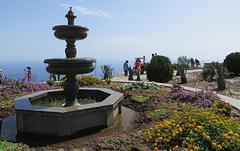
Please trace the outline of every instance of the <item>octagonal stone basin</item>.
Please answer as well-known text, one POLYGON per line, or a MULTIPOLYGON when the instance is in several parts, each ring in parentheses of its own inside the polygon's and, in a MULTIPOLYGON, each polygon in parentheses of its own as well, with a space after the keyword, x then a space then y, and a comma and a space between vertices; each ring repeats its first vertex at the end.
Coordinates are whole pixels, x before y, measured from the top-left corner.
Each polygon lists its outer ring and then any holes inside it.
POLYGON ((35 134, 55 136, 71 136, 85 129, 96 128, 105 128, 111 126, 114 122, 121 110, 121 101, 123 97, 123 94, 109 89, 101 88, 79 88, 79 98, 83 98, 87 97, 95 99, 95 103, 91 103, 78 106, 70 107, 54 107, 42 105, 38 103, 44 101, 49 102, 52 96, 57 96, 62 93, 63 89, 41 91, 15 99, 15 104, 17 128, 18 134, 35 134))

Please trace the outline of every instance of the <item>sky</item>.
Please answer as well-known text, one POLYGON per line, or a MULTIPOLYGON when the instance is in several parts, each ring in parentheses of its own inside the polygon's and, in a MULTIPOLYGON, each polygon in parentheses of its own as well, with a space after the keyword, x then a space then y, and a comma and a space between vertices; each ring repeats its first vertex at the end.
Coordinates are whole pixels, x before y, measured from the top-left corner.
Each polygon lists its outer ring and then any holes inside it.
POLYGON ((52 27, 56 25, 68 24, 65 15, 71 5, 77 18, 74 23, 89 28, 88 37, 83 40, 77 41, 76 45, 78 52, 76 57, 88 57, 95 58, 102 61, 116 61, 133 60, 137 57, 144 56, 149 60, 152 53, 167 56, 174 62, 178 57, 183 55, 190 57, 197 58, 202 61, 222 61, 228 53, 240 51, 240 0, 10 0, 0 0, 0 61, 42 61, 48 58, 61 58, 65 57, 65 42, 54 37, 52 27))

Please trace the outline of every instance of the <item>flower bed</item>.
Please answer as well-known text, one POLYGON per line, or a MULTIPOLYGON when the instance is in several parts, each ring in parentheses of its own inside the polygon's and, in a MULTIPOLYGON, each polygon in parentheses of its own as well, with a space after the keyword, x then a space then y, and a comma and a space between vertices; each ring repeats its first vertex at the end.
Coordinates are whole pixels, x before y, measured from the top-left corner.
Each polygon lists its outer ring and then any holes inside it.
MULTIPOLYGON (((197 108, 186 105, 185 111, 179 112, 173 112, 171 116, 165 116, 169 118, 163 120, 162 122, 158 123, 146 130, 145 136, 146 142, 150 145, 152 149, 156 151, 161 149, 184 150, 182 149, 193 150, 240 150, 240 122, 224 116, 214 113, 210 110, 202 108, 197 108)), ((155 115, 159 115, 164 116, 155 111, 155 115)))
POLYGON ((32 83, 20 82, 13 80, 8 80, 4 82, 3 85, 0 85, 0 96, 6 99, 9 99, 10 96, 15 95, 17 94, 15 93, 27 92, 31 92, 36 91, 45 90, 49 89, 49 85, 46 83, 32 83))
POLYGON ((227 116, 230 116, 231 110, 231 105, 221 100, 220 99, 215 92, 211 91, 199 91, 194 93, 192 92, 186 91, 179 85, 174 85, 173 84, 172 91, 170 94, 170 98, 178 101, 188 103, 192 103, 196 106, 200 107, 211 108, 217 112, 227 116))

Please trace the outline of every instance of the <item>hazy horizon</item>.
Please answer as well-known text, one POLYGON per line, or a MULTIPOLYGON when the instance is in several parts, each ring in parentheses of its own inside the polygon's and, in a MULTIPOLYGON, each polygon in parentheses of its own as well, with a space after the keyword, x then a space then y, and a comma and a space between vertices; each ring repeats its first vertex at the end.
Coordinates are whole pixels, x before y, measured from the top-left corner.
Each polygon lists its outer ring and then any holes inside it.
POLYGON ((65 17, 70 5, 77 16, 76 25, 86 26, 90 29, 87 38, 76 43, 78 51, 77 57, 91 57, 101 61, 116 61, 133 60, 137 57, 146 56, 149 60, 152 53, 167 56, 174 62, 179 56, 185 55, 189 57, 198 58, 199 60, 208 62, 213 61, 223 61, 226 55, 240 50, 240 8, 240 1, 234 0, 198 0, 194 1, 190 0, 173 0, 169 1, 163 0, 154 0, 150 1, 144 0, 133 0, 129 1, 125 0, 119 1, 94 0, 90 1, 84 0, 40 0, 36 1, 32 0, 0 0, 0 13, 1 20, 0 37, 1 44, 0 51, 0 61, 42 61, 47 58, 65 58, 65 41, 59 40, 55 38, 52 30, 53 26, 68 23, 65 17))

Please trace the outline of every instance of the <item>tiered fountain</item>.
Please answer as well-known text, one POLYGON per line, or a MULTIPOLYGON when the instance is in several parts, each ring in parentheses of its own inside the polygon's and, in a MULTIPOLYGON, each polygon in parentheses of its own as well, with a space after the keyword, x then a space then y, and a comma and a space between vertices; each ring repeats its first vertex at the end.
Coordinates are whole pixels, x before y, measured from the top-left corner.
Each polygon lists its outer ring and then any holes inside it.
POLYGON ((79 105, 79 104, 76 98, 77 95, 79 90, 79 87, 76 80, 76 75, 78 74, 82 74, 92 72, 94 69, 93 63, 97 61, 95 59, 77 58, 76 57, 77 51, 75 47, 75 44, 76 40, 81 40, 86 38, 88 29, 84 27, 80 26, 74 25, 74 20, 76 17, 72 11, 70 6, 70 9, 68 13, 65 17, 68 19, 68 25, 62 25, 54 26, 53 28, 55 37, 66 41, 67 45, 65 50, 66 58, 54 59, 47 59, 43 62, 49 64, 48 68, 47 66, 47 70, 49 73, 58 74, 62 74, 66 75, 66 81, 64 84, 64 93, 66 97, 66 101, 64 105, 66 107, 79 105))
POLYGON ((17 121, 17 127, 18 133, 23 134, 27 133, 60 136, 68 136, 73 135, 84 129, 95 128, 104 128, 113 124, 121 110, 120 106, 120 102, 123 96, 122 94, 108 89, 100 88, 80 88, 76 80, 76 75, 78 74, 91 73, 94 69, 93 63, 97 60, 89 58, 76 58, 77 51, 75 45, 76 40, 81 40, 86 38, 88 29, 82 26, 74 25, 74 19, 76 18, 70 6, 69 13, 65 16, 68 20, 68 25, 59 25, 53 27, 55 37, 66 41, 67 45, 65 50, 66 58, 45 59, 44 62, 48 64, 47 71, 53 74, 61 74, 66 75, 66 80, 63 89, 61 89, 42 91, 25 96, 16 99, 15 106, 17 121), (90 100, 91 103, 84 102, 85 99, 90 100), (52 104, 60 104, 60 106, 52 106, 52 104), (59 96, 61 97, 64 99, 59 99, 59 96))

